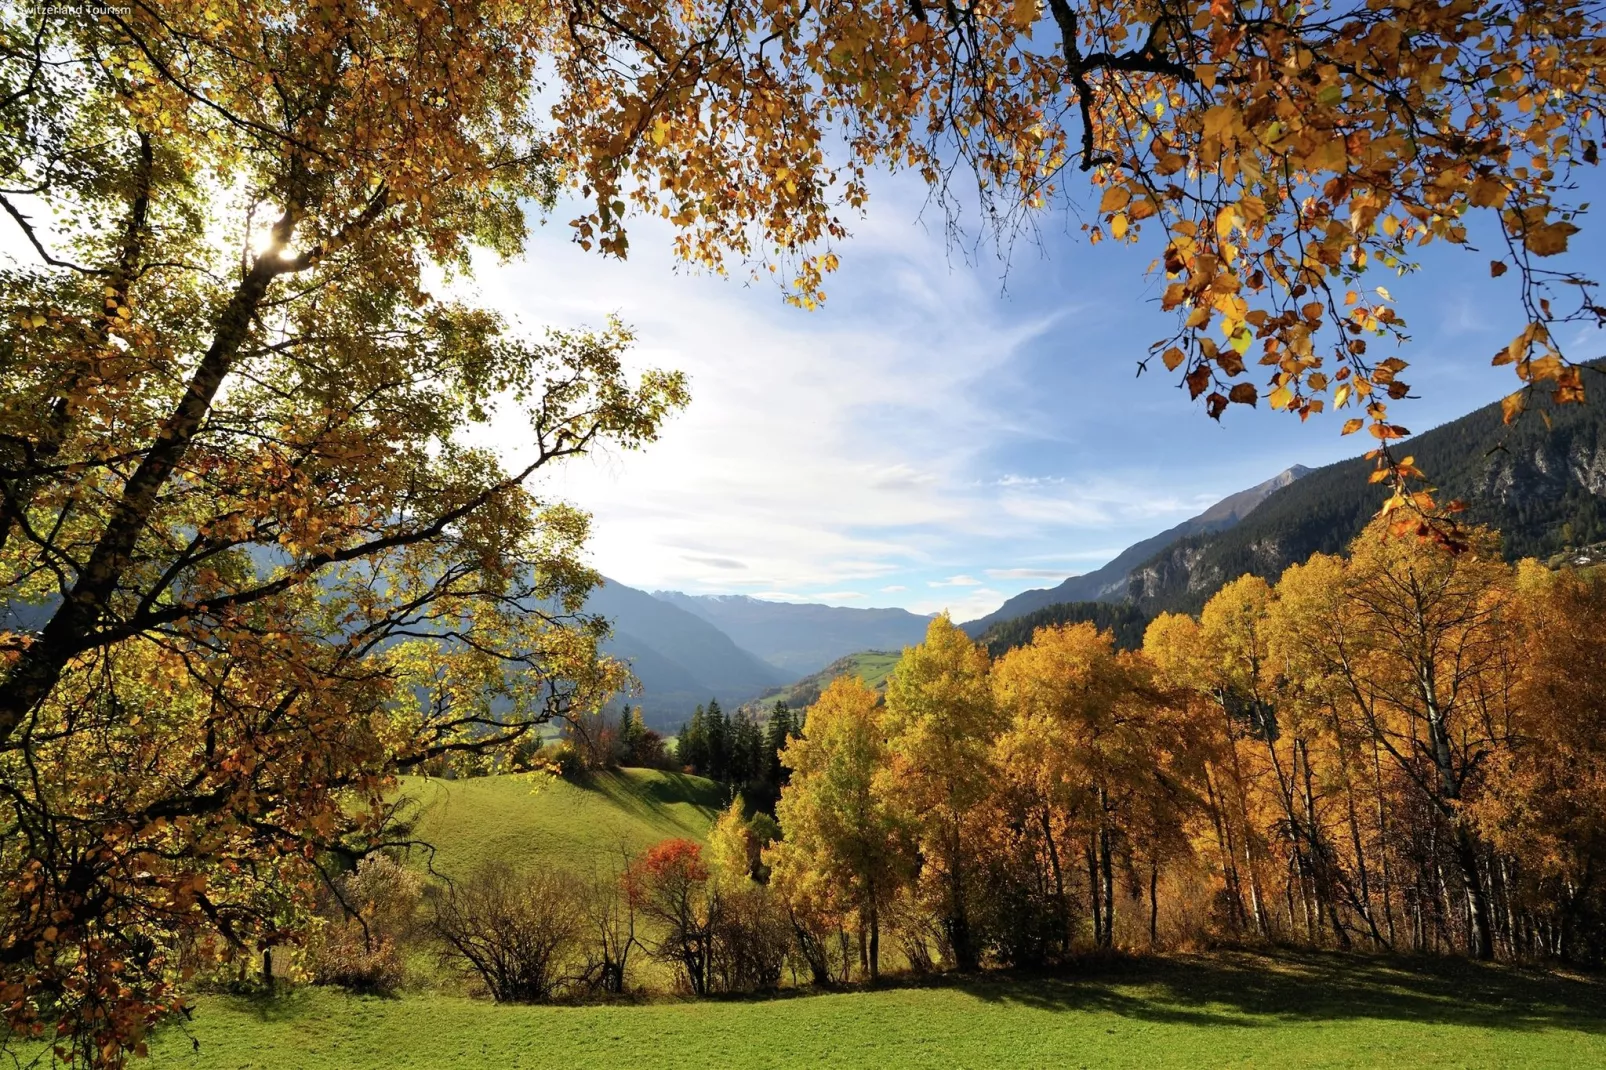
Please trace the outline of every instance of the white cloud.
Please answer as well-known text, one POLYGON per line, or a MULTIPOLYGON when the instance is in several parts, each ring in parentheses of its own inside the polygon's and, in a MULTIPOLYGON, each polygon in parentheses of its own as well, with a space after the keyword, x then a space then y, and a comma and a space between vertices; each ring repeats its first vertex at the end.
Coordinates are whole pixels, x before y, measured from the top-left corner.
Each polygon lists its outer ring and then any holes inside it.
POLYGON ((890 585, 879 588, 881 593, 896 593, 905 591, 909 588, 903 585, 890 585))
POLYGON ((1065 483, 1064 477, 1031 477, 1012 474, 1007 474, 995 480, 995 485, 1005 487, 1055 485, 1065 483))
POLYGON ((986 569, 984 574, 993 579, 1064 579, 1074 574, 1065 570, 1022 568, 1008 568, 1004 569, 986 569))
POLYGON ((906 607, 912 612, 920 614, 947 612, 955 623, 962 623, 986 615, 996 609, 1004 597, 1001 592, 987 588, 968 591, 963 595, 937 600, 916 601, 906 607))
MULTIPOLYGON (((984 400, 978 384, 1007 366, 1020 346, 1054 321, 1001 306, 970 274, 947 271, 940 236, 882 226, 855 240, 852 280, 833 280, 853 297, 812 314, 785 307, 774 290, 678 271, 666 252, 667 238, 648 224, 633 233, 631 261, 620 262, 581 252, 549 227, 537 234, 526 261, 481 269, 475 295, 531 327, 597 325, 614 312, 638 332, 632 363, 685 370, 694 400, 645 451, 580 458, 554 477, 549 490, 590 510, 596 519, 590 547, 598 567, 624 583, 692 590, 753 585, 777 591, 844 584, 937 567, 967 535, 995 525, 973 473, 978 448, 1012 428, 1010 413, 984 400)), ((506 451, 519 449, 521 429, 510 425, 493 436, 506 451)))
POLYGON ((955 575, 944 580, 928 581, 926 586, 933 587, 963 587, 980 586, 981 581, 967 575, 955 575))

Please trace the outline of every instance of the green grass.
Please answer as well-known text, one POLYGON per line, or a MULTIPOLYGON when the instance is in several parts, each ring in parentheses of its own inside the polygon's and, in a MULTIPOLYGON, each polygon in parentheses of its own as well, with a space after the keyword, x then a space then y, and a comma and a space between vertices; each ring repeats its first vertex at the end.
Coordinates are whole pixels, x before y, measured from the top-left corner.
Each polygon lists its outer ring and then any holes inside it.
POLYGON ((508 775, 451 780, 405 777, 402 790, 422 806, 415 836, 435 846, 433 869, 448 876, 461 878, 491 859, 520 867, 539 864, 583 871, 601 854, 615 861, 621 841, 633 853, 671 836, 703 840, 724 801, 722 788, 712 781, 684 774, 644 769, 628 769, 596 774, 583 786, 540 774, 508 775))
POLYGON ((773 690, 746 705, 764 713, 777 701, 784 701, 793 708, 801 710, 817 701, 819 695, 838 676, 858 676, 870 687, 879 690, 884 689, 888 677, 900 658, 902 653, 881 651, 863 651, 844 656, 825 668, 784 687, 773 690))
POLYGON ((1606 983, 1448 961, 1387 961, 1354 956, 1225 954, 1103 965, 1063 979, 987 977, 897 988, 784 998, 580 1007, 506 1007, 455 997, 362 998, 306 988, 272 999, 213 997, 202 1000, 190 1025, 162 1029, 152 1051, 157 1066, 233 1070, 297 1067, 306 1070, 593 1068, 612 1070, 721 1070, 801 1067, 960 1070, 979 1068, 1445 1067, 1606 1067, 1606 983))
POLYGON ((901 653, 877 651, 867 651, 851 655, 853 662, 853 672, 864 680, 866 685, 878 689, 884 686, 888 676, 901 657, 901 653))

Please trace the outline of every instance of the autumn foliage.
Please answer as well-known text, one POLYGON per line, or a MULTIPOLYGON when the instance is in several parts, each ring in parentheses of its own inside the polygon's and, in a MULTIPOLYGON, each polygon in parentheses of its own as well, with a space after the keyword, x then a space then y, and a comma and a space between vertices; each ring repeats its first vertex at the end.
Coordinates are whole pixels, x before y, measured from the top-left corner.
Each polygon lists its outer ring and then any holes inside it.
POLYGON ((799 914, 883 938, 890 924, 911 965, 1044 964, 1087 949, 1162 947, 1224 939, 1597 963, 1606 958, 1606 853, 1600 665, 1606 664, 1606 586, 1600 575, 1503 564, 1488 532, 1469 532, 1475 549, 1456 553, 1434 542, 1392 538, 1380 519, 1342 556, 1316 555, 1271 583, 1247 576, 1221 589, 1197 618, 1167 614, 1151 623, 1142 652, 1124 653, 1090 624, 1040 628, 1033 641, 992 662, 943 617, 897 667, 883 705, 859 683, 838 680, 823 696, 782 758, 793 768, 779 808, 785 838, 768 852, 777 886, 799 914))
MULTIPOLYGON (((540 494, 540 476, 578 452, 647 444, 688 395, 676 373, 626 374, 623 326, 532 337, 454 294, 477 260, 523 252, 527 215, 577 191, 576 241, 623 256, 632 213, 666 218, 687 261, 774 270, 794 301, 817 305, 874 167, 911 168, 949 204, 956 174, 974 175, 985 216, 1006 231, 1088 177, 1090 240, 1151 241, 1176 329, 1153 352, 1214 416, 1233 403, 1348 414, 1384 445, 1403 435, 1385 406, 1406 392, 1402 317, 1365 271, 1404 268, 1422 244, 1467 245, 1480 212, 1504 249, 1492 271, 1514 270, 1525 327, 1495 359, 1568 401, 1585 392, 1555 325, 1603 318, 1587 278, 1547 267, 1582 227, 1570 175, 1595 164, 1606 38, 1596 6, 1576 0, 1513 4, 1373 2, 1336 8, 1142 0, 813 3, 796 0, 402 3, 153 0, 60 18, 38 6, 0 12, 0 208, 20 259, 0 279, 0 590, 11 615, 0 637, 0 1001, 8 1026, 91 1063, 119 1064, 200 972, 303 935, 331 867, 406 841, 386 796, 396 775, 460 753, 506 754, 545 721, 594 713, 625 680, 580 606, 597 577, 580 559, 588 518, 540 494), (522 423, 521 450, 483 447, 492 419, 522 423)), ((1156 889, 1221 883, 1222 911, 1250 932, 1505 952, 1599 949, 1589 824, 1592 742, 1558 727, 1560 666, 1532 644, 1580 642, 1542 599, 1593 596, 1504 579, 1474 539, 1466 565, 1358 547, 1334 590, 1235 591, 1233 607, 1160 626, 1147 662, 1102 655, 1084 632, 997 672, 959 637, 937 631, 892 686, 870 784, 888 858, 853 861, 826 818, 789 873, 793 927, 821 944, 845 916, 893 917, 908 961, 1052 955, 1077 938, 1081 902, 1101 944, 1122 943, 1125 892, 1149 882, 1150 933, 1160 931, 1156 889), (1545 805, 1492 806, 1495 779, 1555 788, 1545 805), (1448 637, 1428 651, 1399 639, 1411 619, 1448 637), (846 892, 815 879, 811 857, 853 875, 846 892), (1046 753, 1031 731, 1057 732, 1087 754, 1046 753), (1319 622, 1280 607, 1336 598, 1319 622), (1528 740, 1548 740, 1573 761, 1539 761, 1528 740), (1566 843, 1530 830, 1567 822, 1566 843)), ((1378 454, 1413 507, 1410 459, 1378 454)), ((857 783, 858 771, 820 758, 821 783, 857 783)))

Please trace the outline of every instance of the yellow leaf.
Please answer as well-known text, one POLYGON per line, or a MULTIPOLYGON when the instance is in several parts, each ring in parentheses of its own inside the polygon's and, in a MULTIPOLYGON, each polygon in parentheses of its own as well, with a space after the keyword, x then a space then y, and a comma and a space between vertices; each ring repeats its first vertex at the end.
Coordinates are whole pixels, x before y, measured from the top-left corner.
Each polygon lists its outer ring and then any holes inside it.
POLYGON ((1100 212, 1107 213, 1121 211, 1131 200, 1131 192, 1124 186, 1112 186, 1103 195, 1100 206, 1100 212))
POLYGON ((1344 423, 1341 434, 1346 435, 1352 434, 1363 426, 1364 421, 1359 418, 1351 418, 1344 423))
POLYGON ((1162 359, 1168 371, 1174 371, 1184 361, 1184 355, 1183 351, 1175 347, 1170 347, 1162 355, 1162 359))
POLYGON ((1471 202, 1478 207, 1492 207, 1501 203, 1506 199, 1508 191, 1504 185, 1495 179, 1487 177, 1479 177, 1473 183, 1471 189, 1471 202))
POLYGON ((1110 221, 1110 228, 1112 237, 1119 240, 1125 237, 1128 231, 1128 221, 1126 215, 1117 213, 1110 221))
POLYGON ((1538 256, 1550 256, 1559 254, 1566 251, 1569 237, 1580 229, 1569 222, 1560 221, 1535 227, 1527 231, 1524 242, 1529 251, 1538 256))

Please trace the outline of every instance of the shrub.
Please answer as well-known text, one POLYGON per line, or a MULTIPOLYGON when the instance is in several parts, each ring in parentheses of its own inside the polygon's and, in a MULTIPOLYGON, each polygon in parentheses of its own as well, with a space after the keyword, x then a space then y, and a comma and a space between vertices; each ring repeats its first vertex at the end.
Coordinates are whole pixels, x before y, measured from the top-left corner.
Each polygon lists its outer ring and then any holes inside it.
POLYGON ((743 992, 776 988, 793 938, 789 918, 778 899, 767 886, 748 880, 745 886, 734 890, 727 887, 719 893, 717 910, 713 911, 709 989, 729 992, 743 992))
POLYGON ((446 962, 477 975, 497 1002, 537 1002, 550 1000, 564 982, 563 967, 577 951, 582 919, 568 879, 546 868, 520 874, 504 864, 491 864, 436 898, 433 930, 442 942, 446 962))
POLYGON ((406 978, 404 946, 412 935, 420 893, 419 877, 386 856, 376 855, 362 860, 355 871, 339 879, 329 894, 321 922, 309 936, 305 966, 315 984, 337 985, 359 991, 389 993, 402 985, 406 978))
POLYGON ((591 992, 618 994, 626 990, 630 954, 640 943, 636 934, 637 908, 635 901, 627 892, 625 875, 629 873, 629 855, 621 848, 624 872, 600 865, 594 869, 580 892, 580 912, 584 943, 583 962, 578 979, 580 986, 591 992))

